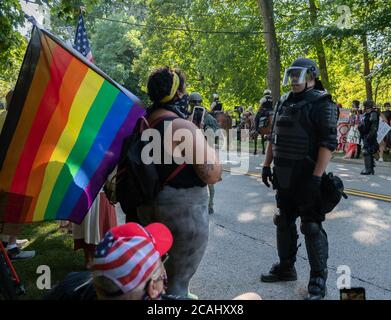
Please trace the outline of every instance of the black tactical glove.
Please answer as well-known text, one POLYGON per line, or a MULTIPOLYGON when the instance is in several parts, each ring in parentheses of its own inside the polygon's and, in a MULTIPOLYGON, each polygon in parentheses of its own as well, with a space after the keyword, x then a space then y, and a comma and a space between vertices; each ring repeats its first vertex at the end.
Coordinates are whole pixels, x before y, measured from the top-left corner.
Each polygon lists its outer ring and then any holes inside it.
POLYGON ((270 183, 273 184, 273 175, 270 167, 264 166, 263 165, 262 172, 262 180, 264 184, 268 187, 270 187, 270 183))

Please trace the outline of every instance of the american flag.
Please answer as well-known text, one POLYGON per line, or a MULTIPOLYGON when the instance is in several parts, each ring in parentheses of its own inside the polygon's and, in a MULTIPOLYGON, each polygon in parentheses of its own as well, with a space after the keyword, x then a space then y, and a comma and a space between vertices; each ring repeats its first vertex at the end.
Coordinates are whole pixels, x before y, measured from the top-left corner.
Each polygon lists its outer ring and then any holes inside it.
POLYGON ((93 59, 91 50, 88 39, 86 30, 85 28, 83 15, 84 14, 80 13, 79 19, 76 32, 75 39, 73 47, 89 60, 91 62, 93 62, 93 59))

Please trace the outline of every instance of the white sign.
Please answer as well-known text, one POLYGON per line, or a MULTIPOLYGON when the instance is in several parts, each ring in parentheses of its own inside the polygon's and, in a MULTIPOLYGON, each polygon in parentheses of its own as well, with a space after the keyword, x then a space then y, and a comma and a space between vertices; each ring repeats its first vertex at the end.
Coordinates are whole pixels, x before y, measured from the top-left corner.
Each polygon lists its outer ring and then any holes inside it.
POLYGON ((346 141, 349 143, 355 144, 359 144, 360 142, 360 134, 356 126, 352 126, 354 127, 351 127, 348 133, 346 141))
POLYGON ((381 120, 379 122, 379 126, 377 134, 377 142, 380 143, 385 137, 391 129, 391 125, 390 127, 385 121, 381 120))

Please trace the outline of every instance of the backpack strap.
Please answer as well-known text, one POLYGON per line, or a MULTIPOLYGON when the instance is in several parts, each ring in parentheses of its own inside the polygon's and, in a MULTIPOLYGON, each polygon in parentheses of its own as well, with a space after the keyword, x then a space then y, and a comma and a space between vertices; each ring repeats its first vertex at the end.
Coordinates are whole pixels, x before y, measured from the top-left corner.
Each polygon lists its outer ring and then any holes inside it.
POLYGON ((163 186, 167 184, 167 183, 173 179, 185 168, 187 164, 185 163, 183 163, 173 170, 173 171, 166 179, 163 184, 163 186))

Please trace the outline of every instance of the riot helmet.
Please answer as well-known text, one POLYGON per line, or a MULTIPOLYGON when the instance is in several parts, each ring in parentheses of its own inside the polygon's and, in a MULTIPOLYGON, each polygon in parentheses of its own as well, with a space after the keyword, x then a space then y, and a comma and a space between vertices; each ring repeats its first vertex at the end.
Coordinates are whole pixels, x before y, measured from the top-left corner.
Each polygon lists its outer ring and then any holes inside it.
POLYGON ((374 101, 372 100, 365 100, 363 104, 365 112, 366 111, 372 109, 374 109, 376 106, 374 101))
POLYGON ((189 96, 189 104, 192 106, 201 106, 202 104, 202 99, 201 95, 197 92, 192 92, 189 96))
POLYGON ((308 79, 316 79, 320 76, 320 71, 316 64, 313 60, 306 58, 299 58, 294 61, 290 67, 285 70, 283 82, 283 86, 292 85, 292 84, 296 85, 305 84, 308 79))

